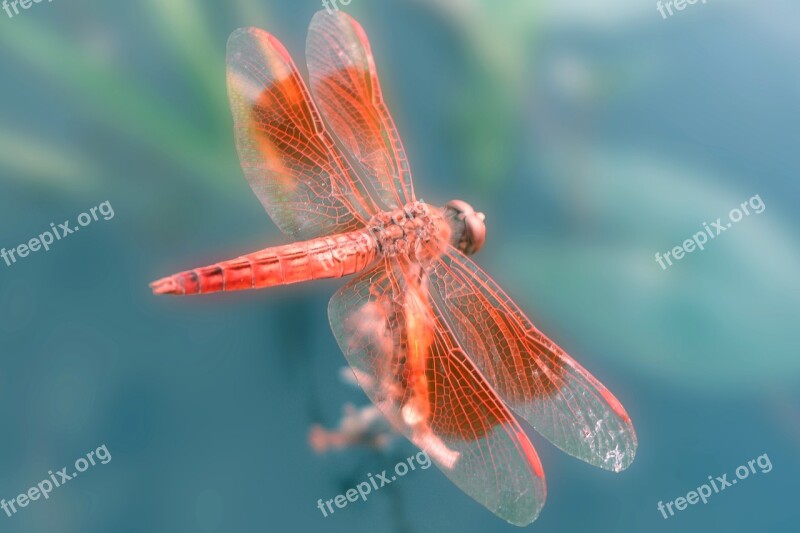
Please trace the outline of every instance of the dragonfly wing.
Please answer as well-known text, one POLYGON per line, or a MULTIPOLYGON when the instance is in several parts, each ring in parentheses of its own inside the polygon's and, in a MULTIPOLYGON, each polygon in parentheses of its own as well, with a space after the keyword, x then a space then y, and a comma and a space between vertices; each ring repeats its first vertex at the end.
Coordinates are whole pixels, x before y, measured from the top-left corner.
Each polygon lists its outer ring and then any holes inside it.
POLYGON ((352 280, 334 295, 328 308, 332 329, 361 387, 395 428, 428 454, 431 459, 460 489, 499 516, 514 524, 525 525, 536 519, 544 503, 546 494, 544 474, 536 451, 511 413, 467 356, 451 331, 427 302, 427 290, 419 276, 402 269, 396 261, 384 261, 352 280))
POLYGON ((633 461, 637 445, 637 438, 629 416, 618 400, 595 378, 536 328, 518 307, 493 280, 465 255, 451 247, 430 270, 432 300, 463 347, 506 404, 527 421, 541 434, 562 450, 593 465, 616 472, 623 470, 633 461))
POLYGON ((234 122, 236 147, 243 170, 251 187, 274 221, 283 232, 295 238, 306 239, 354 230, 364 225, 378 208, 362 181, 338 149, 325 127, 305 85, 291 57, 279 41, 267 32, 256 28, 240 28, 230 36, 227 48, 227 75, 229 96, 234 122))
POLYGON ((337 137, 362 166, 386 206, 390 208, 401 207, 414 200, 411 172, 401 139, 383 99, 378 76, 368 39, 363 29, 356 20, 339 10, 331 14, 323 10, 318 12, 312 20, 307 38, 306 53, 311 89, 325 119, 337 137))

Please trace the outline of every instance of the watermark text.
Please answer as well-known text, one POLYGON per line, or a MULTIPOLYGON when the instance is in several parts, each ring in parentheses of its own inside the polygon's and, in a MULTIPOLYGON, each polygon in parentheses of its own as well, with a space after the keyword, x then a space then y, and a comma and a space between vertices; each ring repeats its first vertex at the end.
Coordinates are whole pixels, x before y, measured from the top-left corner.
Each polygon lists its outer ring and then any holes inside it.
POLYGON ((673 8, 674 7, 676 11, 682 11, 689 5, 694 5, 699 1, 703 4, 707 4, 707 0, 668 0, 664 1, 660 0, 656 3, 656 7, 664 20, 674 15, 673 8))
POLYGON ((772 469, 772 464, 767 454, 765 453, 736 468, 735 473, 735 478, 728 479, 728 474, 714 477, 708 475, 708 482, 698 486, 696 490, 689 491, 686 495, 667 502, 658 501, 657 508, 665 520, 675 515, 673 508, 678 511, 684 511, 689 505, 693 505, 701 501, 705 505, 710 497, 721 492, 753 474, 757 474, 756 464, 759 468, 761 473, 769 473, 772 469))
POLYGON ((359 497, 362 501, 367 501, 367 496, 374 490, 376 491, 401 477, 406 475, 410 470, 416 470, 415 460, 422 470, 429 468, 432 464, 430 459, 425 451, 421 451, 414 455, 410 456, 404 461, 397 463, 394 468, 395 475, 388 476, 386 469, 379 474, 367 474, 369 481, 364 481, 360 483, 354 488, 349 489, 344 494, 340 494, 326 501, 319 499, 317 506, 325 517, 335 512, 334 506, 340 509, 346 507, 349 503, 358 501, 359 497))
POLYGON ((53 243, 60 240, 99 219, 98 212, 106 222, 115 216, 114 210, 108 200, 98 205, 77 216, 77 226, 73 226, 69 220, 59 224, 51 223, 50 229, 24 243, 8 250, 4 248, 0 249, 0 256, 9 267, 19 259, 27 257, 30 253, 43 249, 48 252, 53 243))
POLYGON ((99 463, 104 465, 109 463, 112 458, 105 444, 84 456, 77 459, 74 464, 74 471, 68 473, 69 467, 65 467, 54 473, 52 470, 48 471, 49 476, 25 492, 21 493, 8 501, 0 498, 0 508, 6 513, 7 517, 11 517, 32 502, 42 499, 47 500, 54 489, 62 486, 82 473, 88 470, 90 466, 94 466, 99 463))
POLYGON ((679 260, 696 249, 702 251, 709 240, 715 238, 732 227, 734 223, 739 223, 745 216, 762 213, 765 209, 765 204, 758 194, 741 203, 739 207, 733 208, 728 215, 729 222, 725 223, 721 217, 710 224, 703 222, 703 230, 696 233, 689 239, 685 240, 680 246, 676 246, 662 255, 658 251, 655 255, 655 260, 661 266, 662 270, 666 270, 668 266, 672 266, 674 260, 679 260))

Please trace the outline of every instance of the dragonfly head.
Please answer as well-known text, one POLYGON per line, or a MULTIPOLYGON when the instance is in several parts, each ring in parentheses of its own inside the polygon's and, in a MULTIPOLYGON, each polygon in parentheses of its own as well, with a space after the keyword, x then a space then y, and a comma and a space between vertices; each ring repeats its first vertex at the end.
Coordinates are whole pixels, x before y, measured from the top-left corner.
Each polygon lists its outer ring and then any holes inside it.
POLYGON ((444 215, 451 227, 451 243, 461 251, 467 255, 473 254, 480 250, 486 239, 485 214, 477 212, 467 203, 461 200, 452 200, 445 205, 444 211, 444 215))

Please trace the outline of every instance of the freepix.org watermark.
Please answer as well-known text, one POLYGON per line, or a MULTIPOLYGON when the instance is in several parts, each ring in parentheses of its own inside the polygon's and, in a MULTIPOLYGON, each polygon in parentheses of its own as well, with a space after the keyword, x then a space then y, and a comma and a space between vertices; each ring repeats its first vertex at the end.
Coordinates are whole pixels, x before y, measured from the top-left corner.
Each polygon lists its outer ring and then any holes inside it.
POLYGON ((674 508, 679 511, 685 510, 689 505, 693 505, 701 501, 704 505, 712 495, 717 494, 734 485, 740 480, 746 479, 752 474, 757 474, 756 464, 759 468, 761 473, 769 473, 772 469, 772 464, 767 454, 765 453, 736 468, 735 477, 728 480, 728 474, 714 477, 708 476, 709 483, 702 484, 695 490, 688 492, 685 497, 679 497, 665 504, 660 500, 657 505, 657 509, 662 515, 665 520, 675 515, 674 508))
POLYGON ((353 0, 322 0, 322 6, 326 9, 329 14, 333 14, 335 11, 339 11, 339 3, 344 6, 348 6, 353 0))
POLYGON ((390 477, 385 469, 381 474, 367 474, 369 481, 364 481, 360 483, 354 488, 349 489, 344 494, 340 494, 331 499, 324 501, 319 498, 317 506, 325 517, 335 512, 334 505, 340 509, 344 508, 351 502, 356 502, 360 497, 362 501, 367 501, 367 496, 374 490, 376 491, 401 477, 405 476, 410 470, 415 470, 417 465, 413 464, 415 460, 422 470, 429 468, 432 464, 430 459, 425 451, 421 451, 414 455, 410 456, 404 461, 397 463, 394 468, 395 474, 390 477))
MULTIPOLYGON (((5 11, 9 18, 13 18, 13 16, 20 14, 20 8, 26 10, 30 8, 33 4, 37 4, 42 2, 45 0, 2 0, 2 9, 5 11)), ((48 3, 53 1, 51 0, 47 0, 48 3)))
POLYGON ((674 7, 676 11, 682 11, 689 5, 693 5, 699 2, 703 4, 707 4, 707 0, 659 0, 656 5, 656 7, 664 20, 674 15, 673 8, 674 7))
POLYGON ((114 210, 108 200, 77 216, 77 226, 72 226, 69 220, 57 225, 54 223, 50 223, 50 229, 24 243, 8 250, 4 248, 0 249, 0 255, 8 267, 15 263, 18 259, 27 257, 32 252, 36 252, 42 249, 48 251, 53 243, 60 240, 99 219, 98 213, 106 221, 113 219, 115 215, 114 210))
POLYGON ((6 513, 7 517, 11 517, 32 502, 42 499, 47 500, 54 489, 63 485, 96 464, 108 464, 112 458, 105 444, 84 456, 77 459, 74 464, 74 469, 70 474, 69 467, 64 467, 56 472, 48 471, 49 476, 25 492, 8 501, 0 499, 0 508, 6 513))
POLYGON ((683 242, 681 246, 676 246, 662 255, 657 252, 654 258, 664 271, 673 264, 672 260, 679 260, 696 249, 702 251, 709 240, 715 238, 741 220, 746 216, 762 213, 765 209, 765 204, 757 193, 748 200, 741 203, 739 207, 733 208, 728 215, 728 223, 723 222, 721 217, 710 225, 705 222, 703 224, 704 229, 683 242))

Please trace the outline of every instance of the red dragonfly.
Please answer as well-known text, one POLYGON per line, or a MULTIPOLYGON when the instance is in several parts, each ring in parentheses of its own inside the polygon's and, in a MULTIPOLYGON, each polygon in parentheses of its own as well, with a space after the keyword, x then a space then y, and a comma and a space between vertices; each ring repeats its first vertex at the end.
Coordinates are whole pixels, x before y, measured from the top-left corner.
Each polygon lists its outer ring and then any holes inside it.
POLYGON ((368 39, 362 27, 346 13, 319 11, 312 20, 306 42, 310 92, 286 49, 273 35, 256 28, 238 29, 228 39, 227 80, 239 160, 250 185, 278 228, 299 242, 269 248, 216 264, 175 274, 151 284, 154 294, 197 294, 269 287, 317 279, 356 275, 332 297, 328 308, 331 328, 361 387, 390 423, 422 450, 464 492, 510 523, 525 526, 537 518, 546 498, 545 476, 538 455, 512 411, 563 451, 594 465, 618 473, 633 462, 638 439, 624 407, 603 385, 535 327, 516 304, 469 256, 480 249, 485 239, 484 215, 459 199, 437 208, 416 198, 406 154, 382 95, 368 39))

